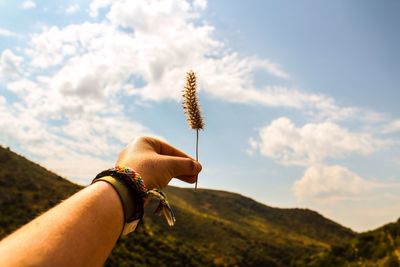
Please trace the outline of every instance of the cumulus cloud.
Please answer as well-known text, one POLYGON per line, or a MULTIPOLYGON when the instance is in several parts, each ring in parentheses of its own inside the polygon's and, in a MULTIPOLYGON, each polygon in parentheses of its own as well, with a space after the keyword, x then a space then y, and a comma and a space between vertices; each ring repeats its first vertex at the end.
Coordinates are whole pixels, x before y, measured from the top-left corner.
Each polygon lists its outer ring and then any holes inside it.
POLYGON ((197 7, 202 8, 200 9, 205 9, 207 6, 207 1, 205 0, 194 0, 193 3, 194 6, 197 7))
POLYGON ((295 182, 292 189, 296 197, 300 199, 336 200, 339 199, 349 199, 362 196, 368 194, 373 189, 374 185, 373 183, 366 180, 350 170, 342 166, 336 165, 332 166, 320 165, 313 165, 307 168, 302 178, 295 182))
POLYGON ((305 166, 305 173, 292 187, 294 195, 300 200, 305 200, 313 202, 321 200, 335 201, 345 199, 354 199, 368 196, 368 194, 375 194, 382 189, 388 189, 394 186, 398 187, 399 183, 383 182, 378 182, 365 179, 356 173, 343 166, 337 165, 330 166, 326 164, 327 160, 344 158, 354 154, 363 155, 370 155, 375 152, 383 149, 396 142, 388 139, 379 139, 367 133, 350 131, 333 122, 328 121, 317 123, 307 123, 299 127, 294 124, 289 118, 283 117, 276 119, 259 130, 259 139, 250 138, 248 152, 253 153, 257 150, 263 155, 276 161, 281 164, 288 165, 305 166))
POLYGON ((386 125, 384 127, 382 132, 386 134, 391 133, 400 132, 400 119, 397 119, 392 121, 386 125))
POLYGON ((12 144, 20 146, 28 153, 53 170, 63 175, 66 175, 84 182, 84 178, 88 179, 101 170, 114 164, 113 160, 117 155, 118 151, 136 136, 145 135, 154 135, 141 124, 132 121, 120 114, 110 114, 106 115, 94 114, 85 114, 81 117, 77 113, 74 119, 68 119, 66 123, 60 125, 49 123, 48 118, 41 119, 25 107, 21 105, 14 106, 9 104, 4 97, 0 97, 0 140, 4 141, 8 144, 12 144))
POLYGON ((21 5, 21 8, 24 9, 31 9, 36 8, 36 3, 34 1, 30 0, 28 0, 24 1, 21 5))
POLYGON ((258 142, 253 138, 250 138, 248 142, 249 146, 247 150, 246 151, 247 154, 252 155, 258 150, 258 146, 259 146, 258 142))
POLYGON ((75 182, 83 185, 87 185, 90 178, 95 178, 92 176, 100 171, 107 169, 113 166, 115 162, 111 160, 106 160, 76 153, 72 153, 69 150, 69 153, 64 154, 59 157, 49 158, 51 157, 46 158, 42 163, 46 166, 51 166, 52 170, 66 177, 73 177, 75 182))
POLYGON ((67 6, 65 10, 66 13, 68 14, 72 14, 76 13, 80 11, 80 5, 78 4, 72 4, 68 6, 67 6))
POLYGON ((273 121, 268 125, 259 130, 259 136, 258 147, 261 154, 271 158, 283 164, 290 165, 298 165, 307 166, 313 164, 320 163, 329 158, 340 158, 353 153, 364 155, 368 155, 390 143, 390 142, 377 139, 368 134, 362 133, 353 133, 332 122, 312 123, 308 123, 301 127, 296 127, 292 121, 284 116, 273 121))
POLYGON ((9 30, 4 28, 0 28, 0 36, 11 37, 16 37, 17 35, 17 34, 9 30))
POLYGON ((21 64, 23 60, 23 58, 14 54, 11 50, 7 49, 0 54, 0 80, 3 79, 7 79, 12 78, 18 76, 21 72, 21 64))
MULTIPOLYGON (((163 1, 93 0, 89 6, 89 14, 97 19, 61 27, 55 26, 43 27, 39 32, 31 34, 28 46, 20 56, 8 49, 2 52, 0 62, 0 74, 5 82, 4 87, 15 94, 19 101, 2 114, 16 121, 24 121, 24 125, 11 125, 22 130, 14 135, 6 131, 2 133, 4 138, 9 138, 24 146, 29 144, 29 151, 42 157, 44 161, 49 160, 51 151, 46 151, 45 147, 54 147, 54 151, 73 153, 101 161, 100 154, 108 155, 126 141, 117 131, 99 132, 98 122, 108 118, 107 123, 125 126, 130 132, 122 132, 124 136, 131 136, 145 132, 145 127, 128 120, 124 114, 125 105, 119 101, 121 96, 142 101, 161 101, 168 100, 179 101, 185 72, 192 68, 199 73, 200 90, 210 96, 232 102, 295 109, 315 118, 343 119, 356 116, 358 109, 339 106, 333 98, 324 95, 305 93, 300 90, 279 85, 256 86, 252 76, 257 70, 283 81, 290 80, 290 75, 277 63, 255 56, 243 56, 233 51, 222 41, 215 37, 213 26, 199 18, 207 5, 207 1, 167 0, 163 1)), ((293 162, 304 156, 309 160, 326 155, 321 152, 313 153, 306 149, 290 153, 290 147, 284 147, 287 151, 276 160, 293 162)), ((260 148, 263 154, 271 148, 266 147, 261 140, 253 149, 260 148)), ((34 1, 24 1, 26 9, 35 7, 34 1)), ((77 5, 70 5, 70 12, 78 10, 77 5)), ((339 154, 337 147, 332 147, 333 152, 339 154)), ((52 161, 54 165, 58 158, 52 158, 52 161)), ((343 153, 353 152, 350 148, 343 153)), ((365 137, 368 146, 369 138, 365 137)), ((370 150, 361 150, 366 153, 370 150)))
POLYGON ((121 1, 95 0, 90 3, 90 14, 97 16, 100 9, 107 9, 104 20, 99 23, 86 23, 71 25, 62 28, 54 27, 46 28, 40 33, 33 36, 31 46, 26 51, 28 56, 32 58, 32 67, 43 69, 63 65, 55 75, 59 77, 75 77, 61 72, 78 73, 80 78, 76 77, 74 82, 66 83, 59 81, 65 93, 94 93, 83 90, 78 84, 99 82, 90 87, 93 91, 105 85, 109 90, 122 87, 127 94, 138 96, 145 100, 161 101, 170 99, 178 102, 183 82, 182 75, 189 69, 194 67, 200 78, 200 89, 213 96, 228 101, 249 104, 258 104, 270 107, 283 107, 301 110, 311 116, 334 119, 343 119, 356 116, 357 110, 350 107, 340 107, 328 96, 304 93, 299 90, 282 86, 273 86, 257 87, 253 80, 253 73, 258 70, 284 80, 290 79, 290 75, 277 64, 267 59, 262 59, 256 56, 244 57, 230 50, 224 43, 214 37, 214 26, 196 21, 202 9, 206 6, 205 1, 188 2, 183 0, 155 1, 121 1), (92 79, 93 73, 92 68, 101 72, 99 81, 92 79), (142 81, 139 86, 134 83, 137 79, 142 81))

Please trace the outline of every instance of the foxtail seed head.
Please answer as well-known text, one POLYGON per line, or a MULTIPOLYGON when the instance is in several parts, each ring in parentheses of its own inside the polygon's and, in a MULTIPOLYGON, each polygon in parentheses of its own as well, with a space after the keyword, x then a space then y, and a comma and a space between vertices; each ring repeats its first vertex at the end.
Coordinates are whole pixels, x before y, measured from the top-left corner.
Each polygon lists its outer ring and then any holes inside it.
POLYGON ((184 111, 186 115, 189 126, 193 129, 203 129, 205 125, 203 119, 201 115, 200 107, 197 94, 197 81, 195 73, 193 71, 189 71, 186 75, 186 82, 183 91, 183 105, 184 111))

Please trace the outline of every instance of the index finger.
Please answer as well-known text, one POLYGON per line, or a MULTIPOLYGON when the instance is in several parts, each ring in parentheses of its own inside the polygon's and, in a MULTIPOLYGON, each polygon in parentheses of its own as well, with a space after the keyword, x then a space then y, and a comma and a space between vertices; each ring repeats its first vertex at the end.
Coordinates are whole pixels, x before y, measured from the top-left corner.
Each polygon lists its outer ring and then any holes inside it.
POLYGON ((172 156, 183 157, 193 159, 193 158, 182 151, 163 141, 152 137, 146 137, 147 141, 148 142, 152 145, 154 149, 158 154, 172 156))

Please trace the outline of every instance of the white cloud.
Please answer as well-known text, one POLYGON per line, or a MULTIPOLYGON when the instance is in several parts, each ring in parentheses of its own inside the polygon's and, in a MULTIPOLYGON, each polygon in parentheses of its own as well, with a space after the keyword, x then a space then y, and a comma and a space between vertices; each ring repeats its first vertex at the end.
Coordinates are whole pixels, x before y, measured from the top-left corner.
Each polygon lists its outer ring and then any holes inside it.
POLYGON ((395 158, 391 161, 398 166, 400 166, 400 157, 396 157, 398 158, 395 158))
MULTIPOLYGON (((27 56, 32 59, 31 66, 35 68, 45 69, 56 66, 68 59, 79 59, 79 56, 86 51, 86 54, 91 54, 95 51, 100 49, 101 53, 101 44, 98 40, 106 40, 112 37, 113 29, 110 27, 103 24, 91 23, 86 22, 86 23, 75 25, 76 24, 69 25, 61 29, 56 26, 48 28, 44 28, 41 33, 33 34, 30 44, 30 46, 26 51, 27 56)), ((109 40, 110 44, 113 40, 109 40)))
POLYGON ((24 9, 32 9, 36 7, 36 3, 34 1, 30 0, 28 0, 24 1, 21 5, 21 8, 24 9))
POLYGON ((4 28, 0 28, 0 36, 11 37, 17 37, 17 34, 9 30, 4 28))
POLYGON ((207 1, 205 0, 194 0, 193 3, 194 6, 199 8, 201 9, 205 9, 207 6, 207 1))
POLYGON ((89 12, 90 16, 95 17, 97 17, 100 9, 105 8, 112 4, 113 0, 92 0, 89 7, 89 12))
POLYGON ((18 76, 21 72, 21 64, 23 60, 23 58, 16 55, 11 51, 11 50, 7 49, 0 54, 0 80, 3 79, 7 79, 12 78, 18 76))
POLYGON ((133 122, 124 116, 116 114, 101 115, 91 115, 85 114, 81 117, 78 113, 74 118, 69 118, 65 124, 60 126, 51 124, 46 117, 42 119, 29 111, 27 108, 20 105, 14 106, 7 104, 5 98, 0 96, 0 140, 10 145, 17 145, 23 147, 24 150, 35 158, 39 162, 47 166, 54 171, 74 179, 79 179, 81 183, 87 181, 97 173, 105 168, 113 165, 119 151, 136 136, 147 135, 152 135, 152 133, 139 123, 133 122))
POLYGON ((253 138, 249 138, 248 142, 249 146, 246 150, 246 153, 250 155, 253 155, 258 149, 258 142, 253 138))
POLYGON ((398 191, 400 187, 400 183, 397 179, 379 180, 371 180, 365 179, 356 173, 343 166, 337 165, 330 166, 324 164, 310 165, 305 171, 302 177, 293 184, 292 191, 297 198, 303 202, 323 207, 327 204, 336 204, 343 200, 349 201, 350 200, 355 201, 360 200, 366 203, 370 202, 377 204, 385 199, 396 200, 400 198, 398 191))
POLYGON ((387 134, 388 133, 400 132, 400 119, 397 119, 392 121, 383 128, 383 133, 387 134))
POLYGON ((259 68, 265 70, 266 72, 271 74, 276 77, 284 79, 289 79, 290 77, 290 75, 285 71, 277 64, 272 62, 266 61, 268 60, 264 60, 258 62, 259 68))
POLYGON ((95 175, 101 171, 113 167, 115 163, 113 160, 105 160, 84 155, 79 154, 75 154, 69 153, 56 158, 45 158, 47 159, 41 163, 47 166, 51 166, 52 170, 67 177, 73 177, 73 181, 83 185, 88 185, 95 175))
POLYGON ((195 21, 205 5, 198 2, 191 3, 181 0, 155 1, 119 1, 95 0, 90 5, 91 14, 97 16, 99 9, 107 8, 106 19, 98 23, 85 23, 66 26, 62 28, 55 27, 45 28, 42 33, 33 35, 31 46, 26 52, 32 59, 31 66, 45 70, 49 68, 64 65, 57 73, 52 74, 52 84, 61 88, 64 93, 75 94, 99 94, 98 88, 106 87, 110 90, 123 87, 127 94, 136 95, 145 100, 159 101, 169 99, 179 101, 181 89, 183 85, 183 75, 189 69, 195 69, 199 76, 200 89, 211 95, 228 101, 249 104, 258 104, 270 107, 282 107, 301 110, 309 116, 325 119, 338 120, 356 116, 360 111, 354 108, 338 106, 332 98, 323 95, 304 93, 297 89, 271 85, 260 88, 254 85, 253 74, 256 69, 284 80, 291 76, 277 64, 257 57, 243 57, 231 51, 220 41, 213 36, 214 30, 213 26, 195 21), (132 76, 140 79, 144 82, 139 86, 135 85, 135 81, 132 76), (88 83, 94 86, 79 86, 88 83), (75 77, 70 83, 69 77, 75 77), (101 79, 93 79, 94 75, 101 79))
POLYGON ((389 144, 391 141, 385 141, 374 138, 368 134, 362 133, 353 133, 332 122, 314 123, 310 123, 306 124, 302 127, 296 127, 287 117, 281 117, 273 121, 268 125, 262 128, 259 133, 260 140, 258 144, 259 149, 262 155, 269 157, 283 164, 308 166, 308 165, 320 163, 329 158, 340 158, 348 155, 352 153, 367 155, 389 144))
POLYGON ((399 187, 399 183, 387 181, 380 182, 367 180, 343 166, 336 165, 328 166, 325 162, 329 159, 335 159, 347 157, 353 154, 369 155, 395 142, 391 140, 383 140, 376 138, 369 134, 360 132, 352 132, 332 122, 308 123, 298 128, 289 118, 283 117, 274 120, 259 131, 259 141, 249 140, 250 151, 258 150, 263 155, 273 159, 282 164, 289 165, 297 165, 306 167, 303 177, 295 182, 292 188, 295 196, 300 200, 307 201, 312 205, 321 200, 332 202, 345 199, 356 199, 378 195, 380 190, 389 190, 395 186, 399 187))
POLYGON ((68 6, 67 6, 65 10, 66 13, 68 14, 72 14, 76 13, 80 11, 80 5, 78 4, 72 4, 68 6))
POLYGON ((295 182, 292 189, 296 197, 300 199, 335 200, 342 199, 346 199, 363 196, 369 193, 374 187, 373 183, 369 182, 350 170, 342 166, 336 165, 332 166, 320 165, 313 165, 307 168, 302 178, 295 182))
MULTIPOLYGON (((124 114, 124 105, 119 100, 121 96, 133 99, 158 101, 169 100, 180 101, 184 73, 189 69, 194 69, 199 74, 200 90, 211 96, 232 102, 263 105, 269 107, 282 107, 299 110, 315 118, 337 120, 356 116, 361 111, 351 107, 340 107, 333 98, 323 95, 306 93, 299 90, 277 85, 258 87, 253 80, 253 73, 258 70, 283 80, 290 79, 290 75, 276 63, 254 56, 244 57, 234 52, 214 36, 215 27, 198 19, 207 4, 206 0, 198 1, 170 0, 161 1, 95 0, 90 3, 90 15, 99 17, 94 21, 63 26, 44 27, 40 32, 32 34, 29 46, 24 52, 24 61, 10 50, 2 52, 1 75, 21 74, 6 82, 5 87, 16 94, 20 101, 15 104, 13 113, 4 113, 16 120, 26 120, 27 126, 12 125, 27 129, 16 134, 2 133, 25 146, 31 141, 36 145, 29 146, 29 151, 49 160, 51 151, 46 151, 46 147, 54 147, 65 154, 71 153, 80 154, 99 160, 99 155, 103 153, 108 155, 127 140, 121 137, 142 133, 144 127, 127 119, 124 114), (109 117, 108 124, 114 122, 131 130, 122 134, 114 131, 98 133, 98 121, 109 117), (100 17, 100 9, 104 10, 105 15, 100 17), (51 121, 57 121, 58 127, 53 126, 51 121), (26 113, 30 115, 17 115, 26 113)), ((293 153, 287 152, 276 160, 291 162, 305 159, 310 161, 318 156, 326 157, 322 149, 316 149, 317 153, 303 148, 293 153)), ((264 141, 258 145, 253 141, 253 150, 257 147, 265 154, 264 141)), ((343 154, 358 151, 370 151, 366 148, 344 150, 343 154)), ((331 150, 339 155, 342 147, 332 146, 331 150)), ((364 137, 368 148, 370 138, 364 137)), ((317 130, 330 127, 321 125, 317 130)), ((288 151, 292 147, 282 147, 288 151)))

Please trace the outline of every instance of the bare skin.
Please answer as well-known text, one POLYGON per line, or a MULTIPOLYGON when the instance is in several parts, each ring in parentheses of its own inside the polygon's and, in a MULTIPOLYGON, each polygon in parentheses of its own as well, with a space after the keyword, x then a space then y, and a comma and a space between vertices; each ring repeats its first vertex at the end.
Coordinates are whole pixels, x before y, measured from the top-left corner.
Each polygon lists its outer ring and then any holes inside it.
MULTIPOLYGON (((121 232, 123 224, 123 211, 121 202, 115 190, 108 183, 100 181, 82 190, 14 232, 0 242, 0 266, 60 266, 102 266, 113 248, 121 232)), ((170 181, 174 177, 193 184, 201 170, 201 165, 183 152, 162 141, 148 137, 140 137, 126 147, 120 154, 116 164, 129 167, 140 173, 147 188, 164 188, 170 181)))

